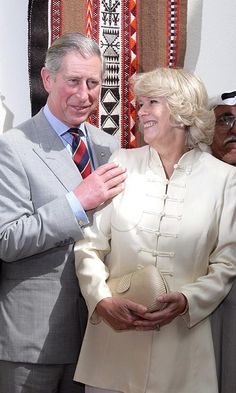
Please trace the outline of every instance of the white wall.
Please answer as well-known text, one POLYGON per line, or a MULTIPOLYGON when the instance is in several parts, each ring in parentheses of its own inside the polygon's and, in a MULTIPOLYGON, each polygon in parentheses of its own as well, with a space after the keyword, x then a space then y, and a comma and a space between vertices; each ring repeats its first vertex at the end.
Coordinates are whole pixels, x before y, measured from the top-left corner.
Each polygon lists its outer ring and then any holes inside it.
MULTIPOLYGON (((230 91, 236 89, 235 71, 236 57, 236 52, 235 48, 236 42, 236 0, 188 0, 188 35, 185 68, 194 72, 202 78, 208 90, 209 96, 213 96, 220 92, 230 91)), ((18 124, 30 117, 30 97, 28 77, 27 48, 28 37, 27 36, 27 14, 28 0, 0 0, 0 24, 1 28, 0 41, 0 94, 1 98, 0 103, 0 132, 18 124)))
POLYGON ((0 132, 18 124, 30 117, 31 113, 30 102, 30 95, 28 77, 28 70, 27 47, 28 43, 27 20, 28 0, 0 0, 0 24, 1 28, 0 39, 0 105, 0 132))
POLYGON ((207 88, 209 97, 213 97, 224 92, 236 90, 236 22, 236 0, 188 0, 189 7, 188 24, 188 36, 185 63, 185 68, 195 72, 197 75, 201 77, 207 88), (202 14, 201 22, 199 14, 202 14))

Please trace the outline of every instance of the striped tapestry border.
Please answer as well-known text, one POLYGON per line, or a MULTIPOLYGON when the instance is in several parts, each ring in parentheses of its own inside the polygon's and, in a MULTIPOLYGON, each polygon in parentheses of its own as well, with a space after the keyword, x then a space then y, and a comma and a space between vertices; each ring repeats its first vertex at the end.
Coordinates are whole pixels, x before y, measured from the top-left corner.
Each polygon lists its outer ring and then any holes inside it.
POLYGON ((28 4, 28 61, 29 81, 30 89, 31 109, 32 115, 36 114, 41 108, 45 104, 47 96, 42 83, 40 75, 40 71, 44 64, 45 54, 48 47, 48 0, 30 0, 28 4))

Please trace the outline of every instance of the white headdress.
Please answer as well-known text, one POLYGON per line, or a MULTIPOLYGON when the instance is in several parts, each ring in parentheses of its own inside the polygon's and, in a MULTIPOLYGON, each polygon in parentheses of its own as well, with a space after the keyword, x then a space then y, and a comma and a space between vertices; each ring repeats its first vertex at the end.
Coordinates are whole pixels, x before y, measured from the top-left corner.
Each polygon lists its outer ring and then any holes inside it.
POLYGON ((209 105, 210 109, 211 109, 219 105, 236 105, 236 91, 231 91, 233 92, 227 92, 220 95, 214 97, 209 100, 209 105))

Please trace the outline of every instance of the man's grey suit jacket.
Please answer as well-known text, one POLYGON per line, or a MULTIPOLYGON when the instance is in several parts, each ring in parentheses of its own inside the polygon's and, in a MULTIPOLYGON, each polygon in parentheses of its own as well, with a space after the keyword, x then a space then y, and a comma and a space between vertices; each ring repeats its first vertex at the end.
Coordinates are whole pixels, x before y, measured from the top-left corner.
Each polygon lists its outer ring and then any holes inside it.
MULTIPOLYGON (((74 266, 73 242, 83 238, 83 232, 73 213, 65 195, 79 184, 82 179, 66 148, 49 124, 42 111, 15 129, 9 130, 0 137, 0 257, 3 261, 0 286, 0 359, 11 361, 52 364, 76 362, 81 343, 83 331, 86 321, 86 309, 80 293, 74 266)), ((99 166, 107 162, 112 152, 118 148, 118 140, 88 124, 87 125, 95 166, 99 166)))

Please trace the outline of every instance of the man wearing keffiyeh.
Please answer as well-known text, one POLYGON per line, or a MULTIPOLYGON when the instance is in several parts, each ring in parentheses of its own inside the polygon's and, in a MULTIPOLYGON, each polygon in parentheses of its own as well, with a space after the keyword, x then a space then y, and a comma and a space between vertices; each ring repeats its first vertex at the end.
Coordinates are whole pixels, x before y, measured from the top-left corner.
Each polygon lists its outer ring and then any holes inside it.
POLYGON ((232 165, 236 166, 236 126, 235 122, 236 118, 236 90, 228 93, 224 93, 220 96, 215 98, 210 101, 210 105, 215 108, 214 109, 216 117, 216 123, 214 139, 211 147, 213 155, 223 161, 232 165))
MULTIPOLYGON (((236 391, 236 370, 235 366, 236 356, 236 335, 235 331, 236 319, 236 283, 235 281, 228 295, 215 311, 212 315, 212 331, 215 350, 219 387, 219 393, 231 393, 236 391)), ((211 149, 214 156, 227 163, 236 166, 236 91, 232 91, 218 96, 210 101, 210 105, 214 110, 216 117, 215 133, 211 149)), ((229 220, 235 218, 229 217, 229 220)))

